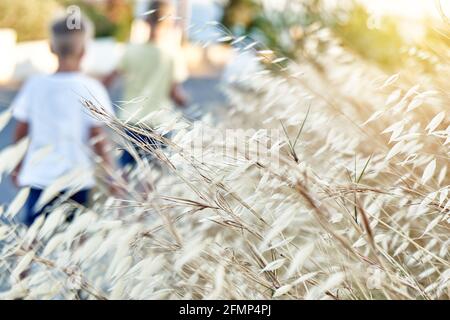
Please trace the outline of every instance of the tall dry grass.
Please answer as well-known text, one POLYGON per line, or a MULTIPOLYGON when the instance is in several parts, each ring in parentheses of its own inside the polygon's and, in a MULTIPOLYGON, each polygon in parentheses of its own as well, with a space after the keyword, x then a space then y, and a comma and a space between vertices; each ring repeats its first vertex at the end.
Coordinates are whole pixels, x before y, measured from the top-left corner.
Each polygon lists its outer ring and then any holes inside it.
MULTIPOLYGON (((230 107, 220 120, 207 117, 195 125, 177 116, 162 130, 174 132, 170 141, 157 134, 151 136, 168 144, 167 150, 153 150, 151 146, 142 144, 142 148, 154 153, 160 164, 140 162, 127 181, 117 172, 115 183, 127 191, 123 197, 105 197, 101 188, 94 196, 94 203, 90 209, 77 208, 79 214, 72 224, 63 224, 64 215, 74 204, 62 203, 47 219, 41 218, 28 230, 14 224, 1 224, 0 229, 0 282, 9 284, 0 298, 49 299, 410 299, 448 299, 450 295, 449 243, 449 176, 447 172, 450 136, 448 109, 449 54, 441 56, 440 72, 432 75, 414 72, 413 66, 389 76, 343 49, 328 32, 322 31, 309 38, 307 47, 313 55, 318 36, 329 45, 316 61, 287 61, 256 45, 241 45, 240 51, 253 51, 260 65, 254 72, 243 75, 227 87, 230 107), (233 129, 278 129, 282 134, 276 141, 263 130, 236 143, 218 138, 217 133, 233 129), (268 148, 257 156, 245 148, 257 141, 268 148), (200 153, 192 152, 192 144, 202 142, 200 153), (269 63, 273 72, 266 71, 269 63)), ((125 138, 124 128, 132 128, 103 112, 101 107, 85 100, 86 106, 118 136, 125 138)), ((9 171, 23 154, 23 145, 2 152, 3 171, 9 171)), ((26 197, 24 189, 3 213, 10 218, 17 214, 26 197)))

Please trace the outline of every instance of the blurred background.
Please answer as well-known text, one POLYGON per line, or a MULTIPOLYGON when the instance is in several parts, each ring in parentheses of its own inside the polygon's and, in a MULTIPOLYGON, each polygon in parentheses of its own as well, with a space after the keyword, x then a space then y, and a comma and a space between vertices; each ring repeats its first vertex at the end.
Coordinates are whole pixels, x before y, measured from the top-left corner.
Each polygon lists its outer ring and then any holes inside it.
MULTIPOLYGON (((177 10, 176 27, 171 38, 167 40, 167 45, 177 57, 177 74, 190 98, 189 116, 196 118, 208 112, 226 109, 228 100, 221 90, 222 85, 231 79, 235 71, 245 72, 249 66, 248 59, 233 50, 231 34, 236 38, 253 39, 280 55, 296 61, 307 60, 319 70, 324 67, 316 57, 328 45, 317 40, 315 54, 305 48, 307 38, 324 30, 331 31, 343 46, 368 62, 389 73, 414 64, 417 73, 438 73, 443 58, 442 53, 448 53, 450 44, 450 0, 426 0, 346 0, 342 1, 330 0, 173 0, 177 10)), ((64 12, 68 6, 77 5, 95 26, 95 38, 90 44, 83 66, 85 72, 100 79, 114 70, 127 44, 145 41, 149 34, 143 19, 152 0, 0 0, 0 112, 9 107, 11 101, 26 79, 35 74, 53 72, 56 67, 55 57, 51 54, 48 43, 48 26, 55 16, 64 12)), ((2 177, 0 184, 0 203, 7 203, 16 193, 7 177, 2 177)), ((11 143, 13 123, 0 133, 0 150, 11 143)), ((121 93, 120 82, 109 89, 113 101, 119 101, 121 93)))

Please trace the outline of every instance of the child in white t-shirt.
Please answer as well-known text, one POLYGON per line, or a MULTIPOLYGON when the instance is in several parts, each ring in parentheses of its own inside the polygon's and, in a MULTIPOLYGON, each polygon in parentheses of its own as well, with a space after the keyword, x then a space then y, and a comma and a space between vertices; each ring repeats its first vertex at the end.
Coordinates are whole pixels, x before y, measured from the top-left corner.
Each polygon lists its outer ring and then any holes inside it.
POLYGON ((102 125, 90 115, 89 111, 82 105, 82 100, 86 99, 112 113, 112 106, 106 90, 101 83, 80 73, 80 64, 85 51, 88 24, 83 20, 78 26, 70 24, 69 16, 56 21, 51 28, 51 47, 59 62, 58 70, 52 75, 37 76, 28 80, 13 102, 13 114, 17 122, 15 137, 16 142, 28 135, 30 142, 25 158, 13 173, 13 179, 17 186, 30 187, 30 192, 26 205, 26 224, 30 226, 39 215, 48 213, 53 203, 64 196, 82 205, 87 205, 89 191, 94 185, 93 159, 92 150, 103 159, 106 165, 112 165, 105 151, 105 141, 102 137, 102 125), (59 184, 63 184, 61 191, 43 206, 36 206, 44 190, 50 187, 57 188, 59 184), (96 143, 91 147, 90 139, 96 143))

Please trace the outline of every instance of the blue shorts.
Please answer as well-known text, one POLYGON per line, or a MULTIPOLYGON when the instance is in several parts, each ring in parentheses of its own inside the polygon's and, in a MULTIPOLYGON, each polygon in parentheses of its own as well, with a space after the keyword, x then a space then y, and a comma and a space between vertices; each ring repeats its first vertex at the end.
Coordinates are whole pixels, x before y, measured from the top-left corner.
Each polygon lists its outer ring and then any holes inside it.
MULTIPOLYGON (((36 212, 35 207, 43 191, 42 189, 31 188, 25 207, 26 210, 25 223, 27 226, 31 226, 34 222, 40 215, 44 214, 48 215, 51 211, 52 207, 57 203, 58 199, 66 193, 62 191, 58 196, 44 205, 45 206, 36 212)), ((72 195, 69 199, 81 205, 86 206, 88 203, 90 190, 82 190, 72 195)))

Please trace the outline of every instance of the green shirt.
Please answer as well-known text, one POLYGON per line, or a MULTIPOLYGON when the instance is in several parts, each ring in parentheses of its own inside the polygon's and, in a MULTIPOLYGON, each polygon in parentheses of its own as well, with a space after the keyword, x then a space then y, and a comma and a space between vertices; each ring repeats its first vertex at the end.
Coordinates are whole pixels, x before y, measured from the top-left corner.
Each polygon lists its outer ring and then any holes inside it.
POLYGON ((174 61, 170 54, 151 43, 143 44, 131 45, 127 48, 119 68, 124 75, 125 84, 124 89, 124 99, 126 102, 121 106, 122 110, 119 111, 119 117, 124 121, 129 120, 130 123, 135 124, 142 122, 154 127, 158 126, 163 120, 154 115, 155 111, 163 109, 170 109, 173 107, 170 96, 171 87, 174 81, 174 61))

